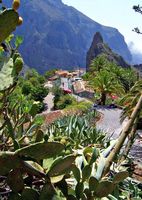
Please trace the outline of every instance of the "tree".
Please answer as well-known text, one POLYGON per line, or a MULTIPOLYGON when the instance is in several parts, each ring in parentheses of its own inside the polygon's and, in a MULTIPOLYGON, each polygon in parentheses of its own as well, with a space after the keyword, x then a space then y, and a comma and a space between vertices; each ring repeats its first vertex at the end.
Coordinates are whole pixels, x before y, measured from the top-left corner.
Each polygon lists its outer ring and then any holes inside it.
POLYGON ((110 62, 109 62, 104 54, 102 54, 98 56, 94 59, 92 61, 90 66, 91 72, 93 71, 94 72, 98 72, 103 69, 107 67, 108 66, 110 62))
POLYGON ((101 99, 101 104, 104 105, 106 104, 107 95, 115 94, 119 95, 123 93, 124 93, 124 91, 123 87, 119 82, 119 81, 115 79, 114 75, 105 70, 101 71, 100 71, 93 80, 91 80, 90 84, 92 87, 96 92, 100 92, 101 96, 100 101, 101 99))
MULTIPOLYGON (((132 113, 136 106, 136 105, 140 98, 142 91, 142 80, 138 81, 135 84, 127 94, 121 99, 120 104, 124 107, 121 118, 122 121, 127 118, 130 119, 132 113)), ((135 119, 128 137, 128 141, 124 149, 122 159, 121 157, 121 161, 125 159, 127 156, 135 140, 137 128, 138 123, 142 115, 141 110, 141 108, 140 107, 139 113, 135 119)))
MULTIPOLYGON (((137 5, 135 5, 134 4, 133 9, 136 10, 134 11, 139 13, 142 14, 142 7, 139 5, 135 6, 137 5)), ((142 34, 139 28, 137 27, 136 27, 131 31, 133 31, 139 34, 142 34)))
POLYGON ((55 72, 58 70, 55 69, 51 69, 53 70, 46 71, 44 76, 45 76, 46 79, 48 79, 55 75, 55 72))
POLYGON ((108 72, 113 73, 116 78, 123 86, 125 90, 125 92, 128 92, 138 79, 138 76, 135 70, 131 68, 123 68, 120 66, 118 66, 114 63, 109 62, 106 69, 108 72))

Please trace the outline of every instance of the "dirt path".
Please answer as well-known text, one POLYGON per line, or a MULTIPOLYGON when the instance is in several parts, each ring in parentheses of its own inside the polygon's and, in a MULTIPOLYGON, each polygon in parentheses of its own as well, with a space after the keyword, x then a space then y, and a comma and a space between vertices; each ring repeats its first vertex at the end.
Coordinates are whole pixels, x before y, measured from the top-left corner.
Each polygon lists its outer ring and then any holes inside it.
POLYGON ((43 110, 43 114, 45 114, 51 112, 52 109, 54 105, 54 100, 53 102, 54 96, 50 91, 49 94, 45 97, 43 102, 47 105, 47 108, 44 112, 43 110))

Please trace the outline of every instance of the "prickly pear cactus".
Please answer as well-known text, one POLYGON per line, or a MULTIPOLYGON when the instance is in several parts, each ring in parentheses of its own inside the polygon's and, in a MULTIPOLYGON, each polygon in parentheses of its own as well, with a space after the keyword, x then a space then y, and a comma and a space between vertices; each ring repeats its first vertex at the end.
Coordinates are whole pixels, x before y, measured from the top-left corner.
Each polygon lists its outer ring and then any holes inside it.
POLYGON ((7 9, 5 10, 0 13, 0 43, 2 42, 15 30, 18 23, 19 17, 18 13, 12 9, 7 9))
POLYGON ((8 59, 10 58, 5 58, 4 62, 3 63, 2 67, 0 71, 0 91, 3 91, 7 89, 12 85, 14 80, 13 73, 13 60, 12 58, 8 59))

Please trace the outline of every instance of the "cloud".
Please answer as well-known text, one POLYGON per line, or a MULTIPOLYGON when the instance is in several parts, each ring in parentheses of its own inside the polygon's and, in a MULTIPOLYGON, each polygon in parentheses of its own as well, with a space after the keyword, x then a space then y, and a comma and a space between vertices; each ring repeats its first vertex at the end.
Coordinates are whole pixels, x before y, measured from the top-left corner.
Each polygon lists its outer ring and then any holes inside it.
POLYGON ((141 43, 140 41, 138 45, 138 43, 135 43, 131 41, 128 43, 128 46, 131 52, 137 54, 142 54, 142 48, 141 43))

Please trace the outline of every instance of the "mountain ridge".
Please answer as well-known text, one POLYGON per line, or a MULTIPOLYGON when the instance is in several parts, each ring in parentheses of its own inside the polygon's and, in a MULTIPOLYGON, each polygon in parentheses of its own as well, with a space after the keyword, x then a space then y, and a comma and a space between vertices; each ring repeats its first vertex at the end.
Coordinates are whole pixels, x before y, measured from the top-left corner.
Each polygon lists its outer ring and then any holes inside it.
MULTIPOLYGON (((124 36, 120 34, 118 30, 114 28, 104 26, 94 21, 79 11, 72 7, 67 5, 63 4, 61 0, 41 0, 31 1, 23 0, 21 5, 20 12, 21 16, 24 18, 24 22, 22 26, 16 30, 16 34, 24 36, 24 42, 21 47, 20 51, 23 56, 25 61, 28 66, 36 68, 40 73, 42 73, 49 69, 56 68, 68 69, 72 69, 76 67, 86 67, 86 54, 90 46, 95 32, 99 31, 102 35, 106 44, 107 42, 111 49, 117 53, 123 56, 126 61, 131 62, 132 58, 131 54, 126 43, 125 44, 124 36)), ((9 3, 9 1, 5 0, 5 2, 9 3)))

